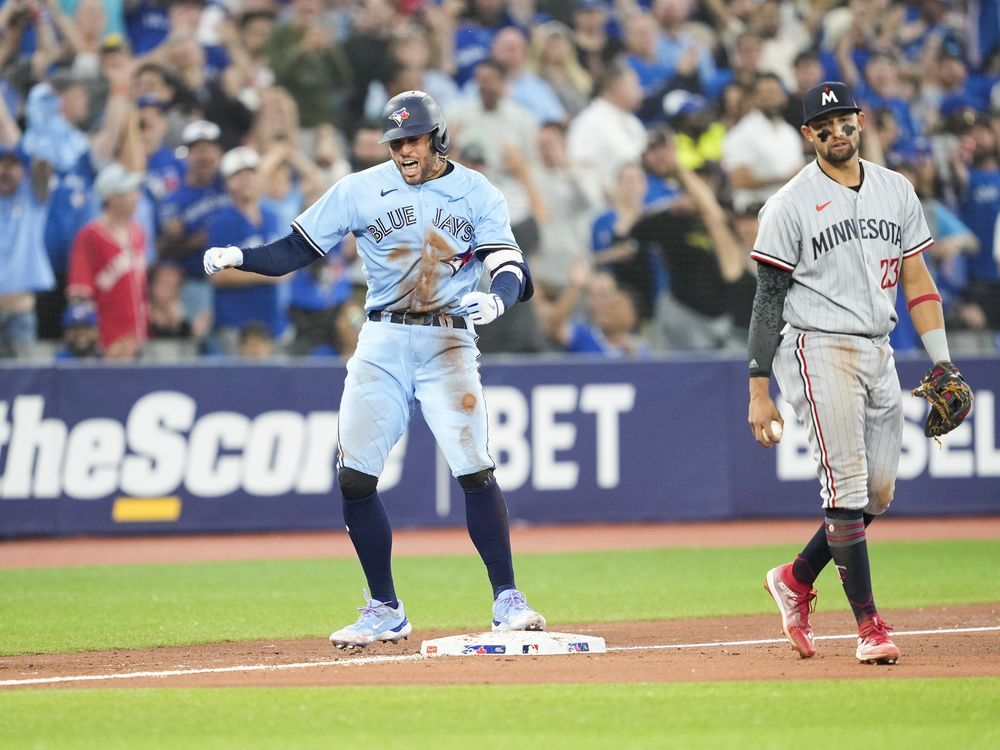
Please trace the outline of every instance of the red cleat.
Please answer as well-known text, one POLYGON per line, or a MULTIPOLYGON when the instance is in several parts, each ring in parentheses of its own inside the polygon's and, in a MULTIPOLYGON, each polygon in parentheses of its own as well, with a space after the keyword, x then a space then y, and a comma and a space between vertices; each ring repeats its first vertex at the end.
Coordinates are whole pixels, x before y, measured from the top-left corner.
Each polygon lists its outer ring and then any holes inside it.
POLYGON ((880 616, 876 615, 871 618, 862 621, 859 625, 858 647, 856 653, 857 659, 863 663, 876 664, 895 664, 901 655, 898 648, 888 636, 888 631, 891 629, 880 616))
POLYGON ((817 594, 815 590, 796 581, 792 575, 790 563, 769 570, 766 576, 764 586, 776 603, 782 618, 783 631, 802 658, 809 658, 815 655, 816 651, 813 633, 808 618, 815 605, 817 594))

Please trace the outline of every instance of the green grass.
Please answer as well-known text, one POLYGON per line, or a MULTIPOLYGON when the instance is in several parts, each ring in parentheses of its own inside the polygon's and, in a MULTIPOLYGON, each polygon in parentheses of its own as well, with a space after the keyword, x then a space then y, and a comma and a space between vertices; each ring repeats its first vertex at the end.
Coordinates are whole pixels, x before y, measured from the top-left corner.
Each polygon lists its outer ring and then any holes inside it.
MULTIPOLYGON (((353 607, 360 603, 361 571, 354 560, 292 560, 160 565, 101 566, 37 569, 0 570, 0 655, 168 645, 265 638, 322 637, 354 618, 353 607)), ((584 622, 770 613, 772 604, 760 589, 764 571, 794 554, 795 546, 727 549, 669 549, 550 555, 517 555, 518 580, 534 606, 546 614, 553 625, 584 622)), ((887 542, 873 545, 872 556, 876 592, 882 609, 942 604, 1000 602, 1000 577, 983 561, 1000 559, 1000 539, 956 542, 887 542)), ((420 630, 483 628, 489 618, 490 596, 481 562, 471 556, 399 559, 395 563, 397 586, 412 620, 420 630)), ((819 581, 825 610, 847 609, 833 571, 829 567, 819 581)))
POLYGON ((902 680, 871 679, 846 681, 592 685, 242 689, 177 689, 28 691, 0 693, 0 743, 1 747, 112 750, 119 748, 196 749, 321 748, 372 747, 480 750, 519 748, 701 748, 870 748, 992 748, 1000 746, 1000 679, 902 680))

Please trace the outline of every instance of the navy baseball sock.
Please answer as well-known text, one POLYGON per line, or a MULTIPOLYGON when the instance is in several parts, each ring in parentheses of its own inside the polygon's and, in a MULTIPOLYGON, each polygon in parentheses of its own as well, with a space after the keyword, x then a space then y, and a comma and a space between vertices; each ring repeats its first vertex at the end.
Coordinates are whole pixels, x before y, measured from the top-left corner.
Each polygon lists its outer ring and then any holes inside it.
MULTIPOLYGON (((824 521, 817 531, 793 562, 792 573, 796 581, 811 587, 822 570, 832 559, 826 536, 826 524, 824 521)), ((865 529, 874 520, 875 516, 870 514, 864 514, 864 521, 865 529)))
POLYGON ((382 502, 377 492, 357 500, 344 500, 343 509, 345 524, 367 580, 371 597, 394 608, 398 607, 391 570, 392 530, 382 502))
POLYGON ((516 588, 514 575, 510 542, 508 514, 504 496, 495 479, 491 478, 490 484, 480 489, 465 489, 467 527, 470 536, 486 567, 495 598, 504 590, 516 588))
POLYGON ((849 510, 827 509, 825 521, 827 542, 834 562, 837 566, 845 593, 858 622, 877 614, 873 596, 864 520, 862 510, 849 510))

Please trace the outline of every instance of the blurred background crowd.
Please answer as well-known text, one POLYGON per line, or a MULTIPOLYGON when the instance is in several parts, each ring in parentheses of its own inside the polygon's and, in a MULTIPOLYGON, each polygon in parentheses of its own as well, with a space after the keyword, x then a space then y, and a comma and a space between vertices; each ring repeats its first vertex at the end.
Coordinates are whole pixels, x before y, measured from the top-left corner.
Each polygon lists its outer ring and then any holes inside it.
MULTIPOLYGON (((364 279, 351 236, 329 256, 286 278, 274 279, 231 270, 206 279, 200 256, 209 245, 258 245, 287 234, 291 220, 339 178, 389 158, 378 117, 387 98, 409 89, 425 89, 444 107, 454 145, 451 157, 484 173, 507 197, 514 231, 536 279, 537 295, 479 332, 484 353, 578 352, 635 359, 676 351, 744 353, 756 272, 749 258, 761 204, 813 156, 799 132, 802 92, 824 79, 846 80, 867 116, 861 156, 906 174, 920 197, 936 243, 926 256, 943 296, 953 351, 995 352, 1000 328, 1000 1, 654 0, 2 0, 0 7, 0 357, 143 360, 230 355, 249 357, 350 356, 363 320, 364 279)), ((893 342, 898 351, 920 347, 902 302, 893 342)))

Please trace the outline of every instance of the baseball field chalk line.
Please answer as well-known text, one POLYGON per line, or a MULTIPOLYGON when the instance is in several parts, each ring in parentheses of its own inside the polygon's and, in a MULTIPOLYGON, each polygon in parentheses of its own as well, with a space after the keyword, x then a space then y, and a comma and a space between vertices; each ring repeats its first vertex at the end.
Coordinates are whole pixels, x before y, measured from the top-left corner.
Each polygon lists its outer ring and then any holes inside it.
MULTIPOLYGON (((0 680, 0 687, 12 687, 59 683, 146 678, 160 678, 204 674, 217 674, 239 672, 293 670, 321 667, 346 667, 395 663, 419 660, 426 658, 417 653, 405 655, 361 657, 322 661, 281 664, 263 664, 222 667, 102 674, 0 680)), ((607 652, 623 652, 744 646, 781 644, 787 641, 782 638, 676 644, 608 647, 607 652)), ((975 627, 929 630, 893 631, 893 637, 904 636, 961 634, 1000 631, 1000 626, 975 627)), ((836 635, 816 636, 815 640, 855 639, 857 633, 836 635)))

